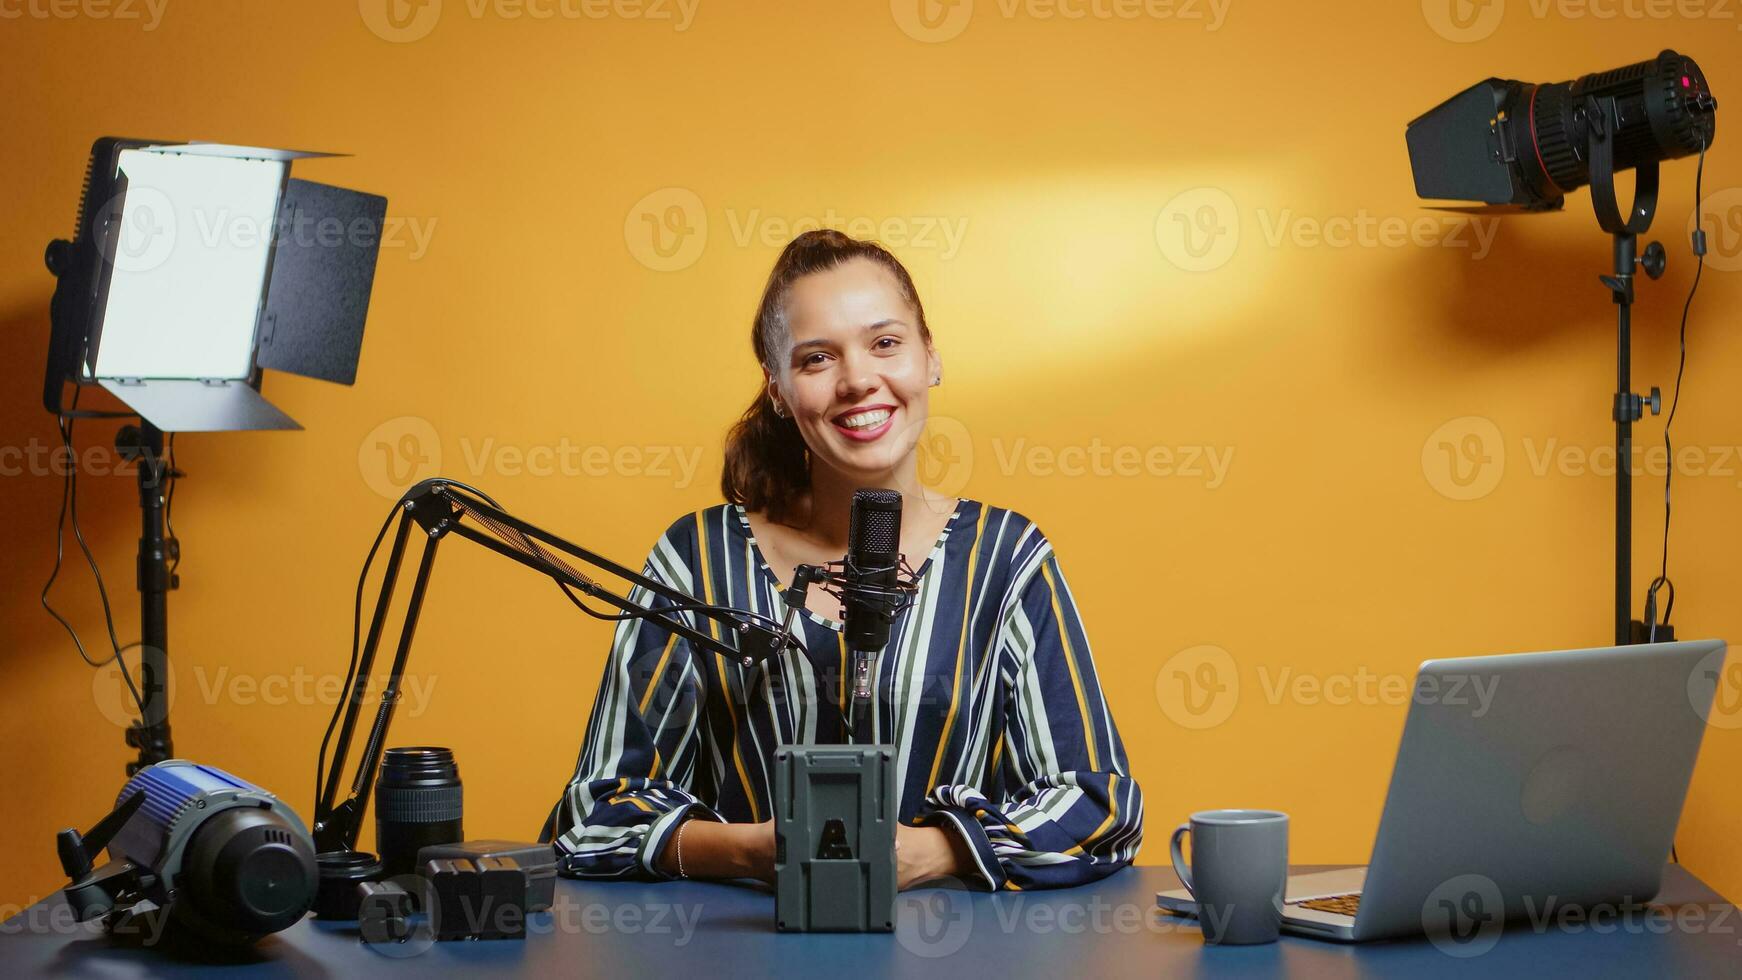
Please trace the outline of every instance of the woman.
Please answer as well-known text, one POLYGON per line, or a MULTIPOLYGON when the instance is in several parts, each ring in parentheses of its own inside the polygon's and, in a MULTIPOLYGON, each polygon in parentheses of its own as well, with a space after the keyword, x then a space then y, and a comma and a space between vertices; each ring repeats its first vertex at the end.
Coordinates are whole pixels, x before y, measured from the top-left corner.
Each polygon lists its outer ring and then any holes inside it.
MULTIPOLYGON (((917 481, 917 447, 942 367, 908 271, 882 247, 826 230, 802 234, 785 248, 769 278, 751 336, 765 382, 728 437, 722 487, 727 502, 676 520, 651 552, 644 574, 706 601, 780 617, 780 594, 796 566, 839 560, 847 550, 851 497, 858 487, 894 488, 903 494, 902 552, 919 571, 919 595, 896 620, 877 668, 872 741, 896 745, 901 792, 896 852, 900 887, 948 875, 985 889, 1069 886, 1097 879, 1131 862, 1141 842, 1142 798, 1101 691, 1085 634, 1050 544, 1033 524, 1014 511, 935 493, 917 481)), ((814 587, 801 618, 806 653, 745 668, 732 658, 698 652, 666 630, 633 619, 619 625, 576 771, 559 812, 556 842, 568 873, 589 877, 772 877, 775 847, 771 811, 774 749, 782 743, 845 743, 848 662, 838 601, 814 587)))

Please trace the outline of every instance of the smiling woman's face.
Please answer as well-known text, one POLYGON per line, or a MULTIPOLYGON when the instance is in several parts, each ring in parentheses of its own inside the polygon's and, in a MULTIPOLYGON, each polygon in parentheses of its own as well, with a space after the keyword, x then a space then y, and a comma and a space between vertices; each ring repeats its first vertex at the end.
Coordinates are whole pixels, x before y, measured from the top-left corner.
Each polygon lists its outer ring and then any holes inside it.
POLYGON ((922 335, 913 310, 892 273, 873 260, 857 258, 795 281, 786 300, 786 312, 791 342, 780 376, 769 378, 769 392, 793 416, 816 463, 821 462, 846 475, 860 477, 870 483, 884 483, 900 467, 910 464, 927 416, 929 386, 942 364, 922 335))

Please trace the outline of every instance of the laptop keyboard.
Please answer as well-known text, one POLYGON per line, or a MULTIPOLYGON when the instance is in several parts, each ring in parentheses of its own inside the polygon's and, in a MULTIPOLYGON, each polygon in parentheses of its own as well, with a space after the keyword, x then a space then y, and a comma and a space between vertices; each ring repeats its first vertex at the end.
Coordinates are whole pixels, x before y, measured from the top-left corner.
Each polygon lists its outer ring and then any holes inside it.
POLYGON ((1360 899, 1360 892, 1341 895, 1323 897, 1296 902, 1291 904, 1302 908, 1354 917, 1357 913, 1360 899))

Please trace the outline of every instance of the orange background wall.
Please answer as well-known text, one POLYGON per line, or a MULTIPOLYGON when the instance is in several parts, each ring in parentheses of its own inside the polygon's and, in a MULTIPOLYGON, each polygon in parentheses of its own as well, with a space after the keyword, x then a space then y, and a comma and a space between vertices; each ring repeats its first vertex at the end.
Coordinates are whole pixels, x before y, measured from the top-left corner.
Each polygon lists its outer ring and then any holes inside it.
MULTIPOLYGON (((1290 810, 1296 861, 1365 860, 1405 712, 1393 689, 1426 657, 1598 645, 1609 640, 1611 481, 1587 459, 1612 443, 1613 308, 1596 279, 1610 259, 1583 192, 1560 215, 1478 224, 1420 208, 1407 166, 1404 123, 1488 74, 1550 82, 1643 59, 1670 45, 1700 58, 1721 101, 1742 97, 1735 14, 1635 18, 1492 0, 1458 20, 1428 3, 1309 4, 1239 0, 1125 7, 979 1, 921 11, 912 0, 589 7, 428 1, 397 28, 379 3, 194 2, 76 7, 70 19, 7 0, 0 29, 3 226, 0 236, 0 444, 16 449, 0 482, 5 855, 0 902, 26 902, 59 887, 51 833, 94 821, 119 788, 124 760, 115 674, 86 669, 35 599, 50 566, 58 477, 19 455, 54 445, 54 425, 37 403, 52 281, 40 263, 46 241, 70 233, 88 143, 102 133, 344 151, 355 157, 297 164, 298 176, 387 194, 391 218, 356 387, 273 375, 264 391, 308 428, 304 433, 185 436, 175 517, 185 557, 171 607, 176 751, 260 781, 309 814, 316 747, 348 652, 352 587, 367 544, 398 487, 433 470, 479 484, 519 514, 633 564, 675 515, 716 502, 722 433, 757 385, 745 335, 760 285, 782 242, 808 221, 881 236, 913 268, 947 365, 926 460, 930 479, 1032 515, 1057 544, 1149 808, 1145 863, 1165 862, 1165 832, 1192 808, 1248 804, 1290 810), (1185 701, 1180 672, 1221 670, 1218 699, 1185 701)), ((473 834, 531 836, 570 772, 610 635, 534 577, 478 549, 451 544, 437 570, 393 743, 448 743, 459 751, 473 834)), ((1742 426, 1742 336, 1730 328, 1742 286, 1742 145, 1723 125, 1705 176, 1715 247, 1695 312, 1678 443, 1708 451, 1675 485, 1676 625, 1684 636, 1741 636, 1742 426)), ((1683 860, 1722 892, 1741 896, 1742 712, 1724 711, 1709 729, 1678 839, 1683 860)), ((1686 243, 1694 165, 1670 164, 1656 231, 1671 251, 1670 273, 1640 288, 1635 387, 1673 382, 1676 314, 1693 270, 1686 243)), ((81 487, 84 527, 102 560, 126 642, 136 631, 134 487, 95 455, 81 487)), ((1639 478, 1637 582, 1649 581, 1661 529, 1657 477, 1639 478)), ((55 593, 91 642, 102 634, 93 588, 75 560, 55 593)), ((100 454, 115 424, 80 423, 78 443, 100 454)), ((1660 439, 1662 417, 1640 425, 1642 444, 1660 439)))

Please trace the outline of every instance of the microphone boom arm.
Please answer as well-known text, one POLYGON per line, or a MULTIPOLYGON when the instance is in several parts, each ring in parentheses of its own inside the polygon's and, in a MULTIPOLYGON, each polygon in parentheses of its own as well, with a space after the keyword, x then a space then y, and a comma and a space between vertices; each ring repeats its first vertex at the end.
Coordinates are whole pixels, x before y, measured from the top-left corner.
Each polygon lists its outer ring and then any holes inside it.
POLYGON ((400 516, 367 636, 344 695, 343 718, 324 783, 318 787, 312 830, 317 852, 354 849, 393 715, 400 697, 400 686, 439 543, 448 534, 458 535, 552 578, 579 605, 571 589, 620 609, 626 618, 642 618, 687 640, 698 649, 750 663, 776 656, 799 644, 786 624, 774 629, 768 616, 708 604, 510 515, 479 492, 445 479, 435 477, 410 488, 399 501, 400 516), (339 800, 339 781, 349 752, 413 524, 427 534, 389 674, 346 798, 339 800), (627 581, 675 604, 670 609, 649 608, 608 590, 572 566, 562 554, 627 581), (725 640, 684 623, 682 612, 696 613, 723 627, 725 640), (468 517, 480 528, 461 522, 468 517))

